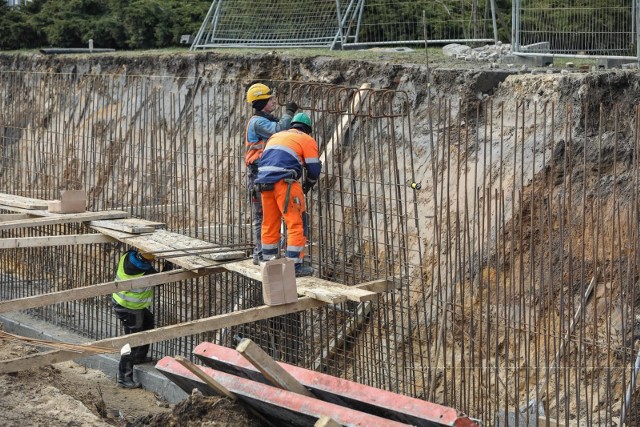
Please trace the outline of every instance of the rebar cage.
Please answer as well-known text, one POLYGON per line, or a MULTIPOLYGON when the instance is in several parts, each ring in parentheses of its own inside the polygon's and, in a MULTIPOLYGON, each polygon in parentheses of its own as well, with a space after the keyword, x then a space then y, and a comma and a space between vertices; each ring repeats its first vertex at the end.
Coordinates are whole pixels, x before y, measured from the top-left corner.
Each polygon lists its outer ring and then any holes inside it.
MULTIPOLYGON (((293 99, 312 117, 323 164, 323 177, 308 199, 311 226, 308 256, 319 277, 349 285, 389 277, 394 289, 367 303, 345 303, 154 344, 153 356, 190 355, 192 348, 204 339, 232 347, 240 336, 251 338, 278 360, 451 406, 495 425, 510 416, 534 420, 542 411, 547 418, 587 425, 603 425, 625 414, 628 422, 637 418, 637 397, 624 397, 635 379, 633 365, 638 353, 640 328, 638 209, 638 118, 622 121, 620 109, 514 101, 508 105, 486 102, 468 105, 433 96, 418 113, 405 92, 273 80, 280 106, 293 99)), ((245 86, 238 81, 214 78, 4 72, 0 74, 0 184, 3 192, 54 200, 62 189, 86 189, 90 210, 123 209, 138 217, 165 222, 170 230, 219 244, 249 243, 251 218, 244 178, 244 126, 251 113, 244 100, 245 86)), ((12 299, 112 280, 123 243, 0 250, 0 299, 12 299)), ((262 305, 260 284, 233 273, 217 273, 200 279, 163 285, 156 290, 153 308, 158 327, 262 305)), ((106 296, 28 310, 30 314, 97 340, 122 333, 106 296)), ((89 233, 83 225, 58 225, 0 232, 5 237, 89 233)))

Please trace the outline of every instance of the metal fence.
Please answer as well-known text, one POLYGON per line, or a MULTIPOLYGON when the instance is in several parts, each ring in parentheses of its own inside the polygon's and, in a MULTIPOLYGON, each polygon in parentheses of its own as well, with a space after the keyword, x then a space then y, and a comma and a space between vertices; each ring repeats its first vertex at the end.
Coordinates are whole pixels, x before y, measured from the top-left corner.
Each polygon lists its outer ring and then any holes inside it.
POLYGON ((513 5, 513 51, 522 54, 553 54, 559 56, 639 58, 637 29, 639 0, 572 0, 556 4, 534 0, 514 0, 513 5))
MULTIPOLYGON (((537 419, 540 414, 568 425, 608 425, 619 420, 624 407, 627 422, 638 419, 638 391, 631 387, 640 345, 640 253, 638 195, 640 171, 637 114, 630 116, 617 107, 578 110, 580 106, 514 101, 508 104, 459 105, 444 97, 411 108, 404 92, 365 89, 358 103, 355 89, 317 83, 273 82, 281 105, 293 98, 313 119, 325 175, 309 198, 311 226, 310 259, 320 277, 349 285, 385 277, 393 278, 395 289, 366 304, 346 303, 155 344, 154 356, 189 354, 202 339, 234 346, 234 337, 251 337, 277 359, 457 408, 494 426, 508 418, 537 419)), ((137 216, 166 222, 169 229, 216 243, 245 243, 251 238, 248 202, 243 182, 243 127, 250 114, 244 101, 244 85, 234 80, 143 76, 19 73, 5 72, 0 73, 0 185, 4 192, 48 199, 57 197, 59 189, 80 188, 88 192, 90 209, 125 209, 137 216)), ((26 248, 0 251, 0 298, 7 299, 110 281, 124 244, 102 244, 53 248, 26 248)), ((260 284, 232 273, 218 273, 207 277, 158 287, 153 305, 158 327, 261 305, 260 284)), ((34 315, 100 340, 121 333, 106 296, 30 310, 34 315)), ((80 226, 64 225, 1 232, 1 237, 88 232, 80 226)))
POLYGON ((376 45, 425 44, 425 32, 430 42, 493 42, 497 40, 495 0, 443 0, 435 2, 407 0, 294 0, 266 5, 256 0, 214 0, 210 9, 191 46, 191 50, 218 47, 328 47, 332 49, 376 45))

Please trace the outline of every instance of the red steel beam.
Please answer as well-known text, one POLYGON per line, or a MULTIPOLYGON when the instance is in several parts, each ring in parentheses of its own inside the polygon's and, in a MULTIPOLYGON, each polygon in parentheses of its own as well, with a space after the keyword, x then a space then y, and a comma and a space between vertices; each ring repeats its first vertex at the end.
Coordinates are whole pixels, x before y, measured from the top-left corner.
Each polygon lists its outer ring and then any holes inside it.
MULTIPOLYGON (((312 425, 323 416, 329 416, 340 425, 356 427, 407 427, 407 424, 397 422, 298 394, 205 367, 201 367, 204 373, 210 376, 236 396, 241 401, 269 417, 274 421, 280 421, 289 426, 307 426, 312 425)), ((157 369, 189 394, 195 386, 205 394, 216 394, 214 390, 174 359, 170 357, 165 357, 156 364, 157 369)))
MULTIPOLYGON (((453 408, 447 407, 339 378, 284 363, 278 362, 281 366, 299 382, 310 390, 318 397, 326 401, 401 422, 421 427, 451 426, 460 427, 472 427, 479 426, 478 422, 457 411, 453 408)), ((206 342, 202 342, 192 351, 204 364, 218 370, 267 384, 268 380, 236 350, 206 342)))

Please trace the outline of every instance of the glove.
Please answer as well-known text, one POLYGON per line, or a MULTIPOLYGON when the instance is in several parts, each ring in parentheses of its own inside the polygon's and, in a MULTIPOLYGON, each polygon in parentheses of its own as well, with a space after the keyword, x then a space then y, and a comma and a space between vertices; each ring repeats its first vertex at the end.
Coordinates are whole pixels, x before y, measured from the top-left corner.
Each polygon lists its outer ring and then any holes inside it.
POLYGON ((165 260, 163 264, 163 266, 162 271, 165 272, 171 271, 175 269, 175 265, 169 261, 167 260, 165 260))
POLYGON ((311 180, 306 178, 302 185, 302 189, 304 194, 306 195, 314 186, 316 182, 316 181, 311 180))
POLYGON ((293 116, 298 109, 299 108, 297 104, 294 102, 292 101, 286 104, 286 113, 291 116, 293 117, 293 116))

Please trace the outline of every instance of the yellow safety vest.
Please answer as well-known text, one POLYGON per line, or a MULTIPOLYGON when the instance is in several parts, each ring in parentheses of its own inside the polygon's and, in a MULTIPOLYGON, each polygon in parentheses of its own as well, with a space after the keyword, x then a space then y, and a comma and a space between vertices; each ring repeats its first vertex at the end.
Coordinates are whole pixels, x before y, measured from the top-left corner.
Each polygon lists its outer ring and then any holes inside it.
MULTIPOLYGON (((141 310, 152 305, 154 291, 152 287, 148 287, 134 290, 117 292, 112 294, 113 299, 120 305, 126 308, 136 310, 141 310)), ((126 274, 124 270, 124 262, 129 253, 125 253, 120 259, 115 280, 120 281, 127 280, 143 276, 145 273, 141 273, 132 275, 126 274)))

